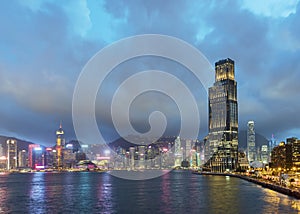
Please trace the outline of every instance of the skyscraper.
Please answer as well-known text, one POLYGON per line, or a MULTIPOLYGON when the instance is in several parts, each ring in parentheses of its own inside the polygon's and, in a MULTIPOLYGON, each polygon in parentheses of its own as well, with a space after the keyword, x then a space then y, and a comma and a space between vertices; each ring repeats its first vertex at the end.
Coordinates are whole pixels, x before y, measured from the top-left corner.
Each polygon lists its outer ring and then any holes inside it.
POLYGON ((210 159, 209 158, 208 165, 212 171, 217 171, 222 172, 226 170, 232 170, 237 168, 238 160, 238 113, 237 90, 237 84, 235 80, 234 61, 228 58, 219 61, 215 63, 215 82, 213 86, 209 88, 209 120, 208 151, 210 159))
POLYGON ((17 141, 13 139, 8 139, 7 142, 7 168, 8 170, 17 168, 17 141))
POLYGON ((256 154, 257 156, 256 149, 255 140, 255 136, 254 121, 249 121, 247 125, 247 145, 248 157, 248 161, 251 162, 255 161, 256 159, 256 154))
POLYGON ((30 144, 28 147, 28 166, 33 169, 35 169, 35 157, 34 152, 36 148, 40 148, 40 145, 38 144, 30 144))
POLYGON ((181 141, 179 135, 175 140, 175 167, 181 166, 182 158, 183 158, 181 146, 181 141))
POLYGON ((57 167, 62 167, 62 150, 64 145, 62 144, 64 144, 64 140, 63 135, 64 137, 64 132, 62 128, 62 124, 60 122, 60 126, 59 128, 56 132, 56 144, 57 160, 57 167))
POLYGON ((129 148, 130 156, 130 169, 134 169, 135 165, 135 147, 131 147, 129 148))
POLYGON ((272 136, 270 140, 269 141, 269 148, 270 152, 271 152, 273 148, 277 146, 276 141, 276 140, 273 134, 272 135, 272 136))
POLYGON ((28 152, 25 150, 21 150, 20 152, 19 150, 18 157, 18 166, 21 167, 27 167, 28 165, 27 159, 28 157, 28 152))
POLYGON ((268 147, 267 145, 262 145, 261 150, 261 160, 263 163, 264 164, 268 164, 269 160, 269 156, 268 147))

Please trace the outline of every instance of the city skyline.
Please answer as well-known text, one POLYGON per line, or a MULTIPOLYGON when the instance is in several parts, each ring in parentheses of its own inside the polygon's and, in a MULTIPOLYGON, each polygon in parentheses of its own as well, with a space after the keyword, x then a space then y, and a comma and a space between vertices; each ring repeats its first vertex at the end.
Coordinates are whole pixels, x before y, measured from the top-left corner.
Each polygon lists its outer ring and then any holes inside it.
MULTIPOLYGON (((51 1, 40 1, 18 2, 4 2, 1 7, 0 24, 3 30, 0 39, 1 50, 0 55, 0 91, 2 102, 0 109, 0 135, 11 136, 46 145, 55 144, 55 131, 60 121, 63 121, 67 140, 76 139, 72 124, 72 96, 76 81, 83 67, 90 58, 102 48, 117 40, 130 36, 147 33, 165 34, 179 38, 193 45, 205 55, 211 64, 223 58, 232 58, 236 63, 236 79, 238 83, 239 117, 239 130, 247 130, 247 121, 251 120, 255 121, 255 131, 270 139, 273 133, 280 142, 289 137, 299 137, 300 125, 295 116, 300 106, 297 96, 299 89, 298 79, 300 66, 298 58, 300 49, 299 30, 295 27, 299 21, 300 6, 299 1, 279 2, 270 7, 248 1, 220 3, 196 2, 186 3, 182 1, 167 7, 167 3, 157 2, 150 4, 135 2, 126 2, 110 3, 89 1, 71 2, 61 5, 51 1), (176 22, 176 27, 169 27, 176 22)), ((113 139, 115 135, 110 131, 111 127, 104 116, 101 124, 108 137, 113 139)), ((188 76, 186 82, 191 82, 191 88, 198 86, 188 76)), ((137 68, 145 68, 145 62, 138 62, 137 68)), ((207 134, 206 129, 201 129, 203 135, 207 134)), ((166 106, 170 106, 170 101, 165 101, 166 106)), ((208 102, 206 99, 198 102, 208 102)), ((172 65, 166 69, 173 69, 172 65)), ((211 72, 212 78, 215 72, 211 72)))

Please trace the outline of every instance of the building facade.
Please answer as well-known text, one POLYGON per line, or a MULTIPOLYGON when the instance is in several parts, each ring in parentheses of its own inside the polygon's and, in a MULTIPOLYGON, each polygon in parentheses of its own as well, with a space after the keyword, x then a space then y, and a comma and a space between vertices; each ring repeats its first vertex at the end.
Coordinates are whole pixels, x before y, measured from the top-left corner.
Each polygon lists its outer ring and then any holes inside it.
POLYGON ((286 150, 286 146, 285 142, 281 142, 278 146, 274 147, 271 153, 271 167, 274 168, 286 168, 286 157, 287 155, 286 150))
POLYGON ((56 132, 56 153, 57 157, 56 164, 58 168, 59 168, 63 166, 63 156, 64 140, 64 132, 62 128, 62 124, 60 124, 60 126, 58 130, 56 132))
POLYGON ((226 170, 233 170, 237 168, 238 162, 238 113, 237 90, 237 83, 235 79, 234 61, 228 58, 227 59, 221 60, 215 63, 215 83, 209 90, 209 132, 207 146, 206 155, 209 159, 206 165, 213 171, 217 171, 222 172, 226 170))
POLYGON ((300 169, 300 140, 294 137, 290 138, 286 138, 286 144, 285 142, 281 142, 278 146, 274 147, 271 153, 271 166, 274 168, 283 168, 289 171, 290 170, 295 170, 299 171, 300 169))
POLYGON ((268 145, 262 145, 261 150, 261 159, 262 163, 266 165, 267 163, 268 165, 269 160, 269 156, 268 145))
POLYGON ((174 166, 176 167, 180 167, 183 159, 183 157, 180 137, 178 136, 175 140, 175 161, 174 166))
POLYGON ((256 160, 257 160, 257 152, 255 142, 255 136, 254 121, 249 121, 247 125, 247 148, 248 160, 250 163, 256 160))
POLYGON ((286 143, 291 145, 291 156, 290 154, 291 158, 289 159, 292 163, 292 167, 294 167, 299 168, 300 166, 300 140, 295 137, 292 137, 285 140, 288 142, 286 143))
POLYGON ((20 152, 19 150, 18 157, 18 166, 22 168, 23 167, 28 167, 28 152, 25 150, 21 150, 20 152))
POLYGON ((18 167, 17 158, 17 141, 13 139, 8 139, 7 142, 7 168, 8 170, 15 169, 18 167))
POLYGON ((40 145, 38 144, 30 144, 28 147, 28 165, 31 169, 35 169, 35 155, 34 153, 36 148, 40 148, 40 145))

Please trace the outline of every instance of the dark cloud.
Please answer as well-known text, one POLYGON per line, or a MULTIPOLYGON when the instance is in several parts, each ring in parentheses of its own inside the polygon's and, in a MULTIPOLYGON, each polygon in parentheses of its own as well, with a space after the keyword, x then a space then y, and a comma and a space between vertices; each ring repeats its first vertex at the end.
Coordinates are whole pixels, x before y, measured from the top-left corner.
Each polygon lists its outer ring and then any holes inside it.
MULTIPOLYGON (((72 124, 72 96, 77 78, 85 64, 95 53, 109 43, 127 36, 148 33, 156 33, 174 36, 184 40, 197 47, 208 59, 212 64, 219 59, 229 57, 236 61, 236 78, 238 82, 238 88, 240 128, 245 129, 248 120, 254 120, 258 132, 269 138, 273 132, 281 140, 292 135, 299 136, 300 123, 297 119, 300 105, 299 96, 300 60, 300 31, 298 26, 300 21, 300 3, 296 8, 283 8, 281 14, 279 6, 274 9, 277 13, 273 14, 258 4, 249 8, 249 2, 223 1, 156 1, 121 1, 113 2, 107 1, 69 2, 64 5, 57 4, 51 1, 21 3, 14 1, 3 3, 0 9, 0 97, 2 105, 0 107, 0 134, 7 134, 51 145, 57 126, 62 119, 69 140, 75 137, 72 124)), ((102 119, 98 124, 108 137, 116 134, 111 129, 111 120, 107 118, 108 110, 100 111, 103 107, 99 104, 98 116, 102 119)), ((189 76, 178 74, 181 79, 191 84, 189 86, 197 96, 197 83, 189 76)), ((98 102, 109 101, 110 90, 115 90, 116 85, 108 83, 106 91, 108 97, 98 102)), ((142 62, 134 67, 146 69, 153 68, 153 63, 142 62)), ((115 84, 128 74, 124 72, 114 78, 115 84)), ((133 123, 139 127, 147 117, 143 116, 133 123)), ((143 105, 142 99, 135 104, 143 105)), ((160 68, 168 69, 162 65, 160 68)), ((202 94, 198 99, 203 99, 202 94)))

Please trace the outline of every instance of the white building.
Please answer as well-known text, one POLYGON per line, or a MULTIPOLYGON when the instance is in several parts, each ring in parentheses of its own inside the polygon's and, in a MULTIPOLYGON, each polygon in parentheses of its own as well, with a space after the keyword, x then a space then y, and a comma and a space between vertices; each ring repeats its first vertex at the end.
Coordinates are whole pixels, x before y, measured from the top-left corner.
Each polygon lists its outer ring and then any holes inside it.
POLYGON ((175 140, 175 162, 174 166, 177 167, 177 166, 181 166, 182 161, 183 157, 182 153, 181 142, 179 135, 175 140))

